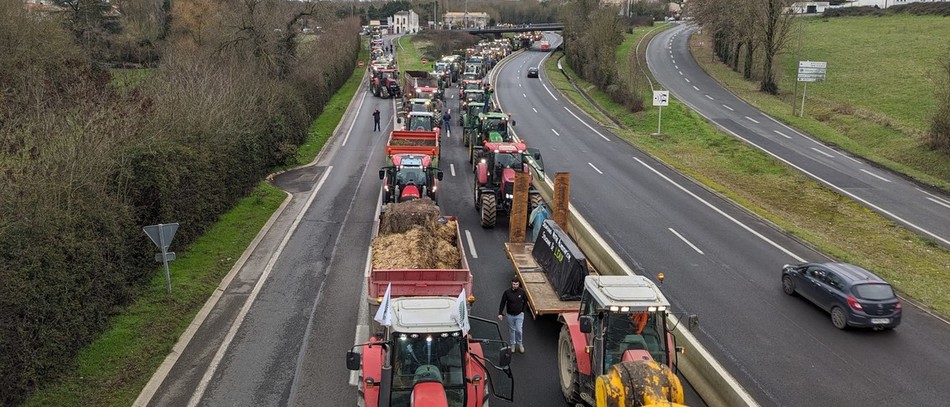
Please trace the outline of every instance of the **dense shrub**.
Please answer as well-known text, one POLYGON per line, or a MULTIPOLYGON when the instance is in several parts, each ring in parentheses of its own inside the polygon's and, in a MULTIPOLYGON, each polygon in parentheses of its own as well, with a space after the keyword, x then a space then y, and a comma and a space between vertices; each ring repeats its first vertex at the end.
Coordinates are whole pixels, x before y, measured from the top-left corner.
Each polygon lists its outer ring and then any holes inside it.
POLYGON ((823 15, 826 17, 843 17, 866 16, 880 16, 900 14, 925 15, 950 16, 950 3, 943 2, 937 3, 914 3, 898 5, 893 6, 883 9, 873 6, 830 8, 825 11, 823 15))
POLYGON ((254 10, 237 10, 219 15, 259 25, 250 27, 211 21, 205 45, 165 43, 159 69, 138 87, 118 94, 112 89, 109 72, 97 69, 55 16, 27 13, 19 0, 0 0, 0 121, 0 289, 0 405, 16 405, 39 386, 72 367, 69 361, 104 329, 110 317, 133 299, 157 269, 151 257, 154 248, 140 229, 143 225, 176 221, 182 224, 175 239, 175 249, 188 246, 274 167, 287 161, 306 138, 308 125, 353 71, 359 46, 357 18, 325 23, 315 46, 296 49, 294 10, 282 9, 302 5, 260 2, 254 10), (268 32, 283 18, 286 34, 242 38, 232 30, 268 32))

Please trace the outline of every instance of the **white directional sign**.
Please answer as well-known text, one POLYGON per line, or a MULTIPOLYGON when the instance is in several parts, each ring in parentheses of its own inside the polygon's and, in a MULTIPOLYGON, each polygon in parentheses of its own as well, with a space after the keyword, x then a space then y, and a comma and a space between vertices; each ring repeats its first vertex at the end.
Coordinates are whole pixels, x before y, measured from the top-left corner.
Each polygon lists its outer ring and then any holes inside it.
POLYGON ((653 91, 653 106, 668 106, 669 102, 669 91, 653 91))
POLYGON ((800 82, 809 82, 824 81, 826 73, 827 62, 821 61, 800 61, 799 63, 797 80, 800 82))

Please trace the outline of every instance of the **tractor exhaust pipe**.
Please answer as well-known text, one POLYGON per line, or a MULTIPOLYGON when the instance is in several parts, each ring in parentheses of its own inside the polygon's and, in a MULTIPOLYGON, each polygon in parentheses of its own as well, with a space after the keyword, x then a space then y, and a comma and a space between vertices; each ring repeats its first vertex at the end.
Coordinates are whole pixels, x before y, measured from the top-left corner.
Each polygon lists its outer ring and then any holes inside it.
POLYGON ((392 373, 392 368, 390 358, 391 349, 389 344, 384 344, 384 353, 383 364, 381 368, 380 389, 378 404, 379 407, 389 407, 391 403, 392 373))

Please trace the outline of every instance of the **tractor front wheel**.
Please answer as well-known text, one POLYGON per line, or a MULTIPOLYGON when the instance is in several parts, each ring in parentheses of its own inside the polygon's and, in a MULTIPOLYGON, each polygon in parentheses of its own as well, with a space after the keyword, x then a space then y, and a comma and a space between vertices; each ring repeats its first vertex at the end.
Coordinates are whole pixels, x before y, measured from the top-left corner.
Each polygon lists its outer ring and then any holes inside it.
POLYGON ((494 194, 487 193, 481 195, 481 207, 480 214, 481 212, 480 223, 483 228, 493 228, 496 222, 497 208, 496 198, 494 194))
POLYGON ((579 401, 578 392, 578 379, 576 354, 570 339, 570 334, 568 326, 565 323, 562 327, 559 337, 558 356, 560 387, 565 400, 572 405, 579 401))

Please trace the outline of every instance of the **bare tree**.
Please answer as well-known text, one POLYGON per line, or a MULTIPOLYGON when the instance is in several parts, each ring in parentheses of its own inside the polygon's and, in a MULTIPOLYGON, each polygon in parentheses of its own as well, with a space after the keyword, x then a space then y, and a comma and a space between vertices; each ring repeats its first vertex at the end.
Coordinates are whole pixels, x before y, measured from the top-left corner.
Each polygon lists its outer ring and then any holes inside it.
POLYGON ((789 34, 794 13, 790 8, 794 0, 757 0, 757 4, 762 9, 758 12, 762 33, 763 64, 760 90, 772 94, 778 94, 778 87, 775 79, 774 64, 775 57, 784 49, 790 38, 789 34))

